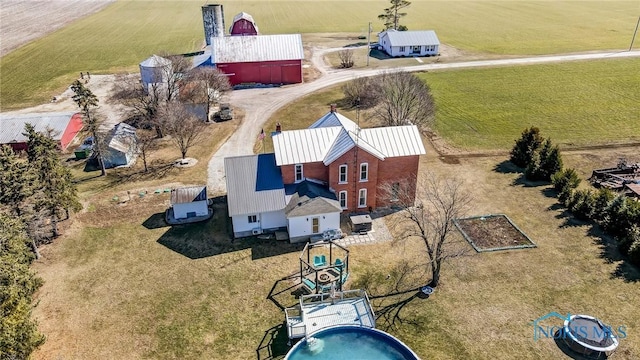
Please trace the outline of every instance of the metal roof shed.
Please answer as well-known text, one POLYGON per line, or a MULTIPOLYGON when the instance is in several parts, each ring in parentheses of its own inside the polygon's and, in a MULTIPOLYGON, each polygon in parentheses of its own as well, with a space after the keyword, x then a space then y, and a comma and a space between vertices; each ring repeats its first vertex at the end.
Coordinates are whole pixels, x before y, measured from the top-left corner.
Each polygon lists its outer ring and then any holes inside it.
POLYGON ((43 133, 47 133, 51 130, 50 134, 59 144, 61 149, 65 150, 83 126, 81 114, 72 112, 66 112, 64 113, 39 113, 12 115, 0 115, 0 144, 6 144, 12 147, 16 151, 26 150, 27 146, 27 137, 23 134, 27 123, 31 124, 37 132, 43 133))

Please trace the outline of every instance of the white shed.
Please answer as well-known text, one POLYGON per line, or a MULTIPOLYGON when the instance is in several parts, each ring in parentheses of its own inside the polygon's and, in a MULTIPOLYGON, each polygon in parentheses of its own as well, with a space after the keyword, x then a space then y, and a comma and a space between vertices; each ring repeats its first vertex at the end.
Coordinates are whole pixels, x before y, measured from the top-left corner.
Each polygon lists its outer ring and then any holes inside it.
POLYGON ((438 55, 440 42, 435 32, 431 30, 423 31, 406 31, 386 30, 378 34, 380 44, 387 54, 393 57, 406 56, 433 56, 438 55))
POLYGON ((171 194, 171 206, 172 204, 174 218, 177 220, 202 216, 208 216, 208 210, 206 186, 193 186, 191 187, 187 187, 172 189, 171 194))

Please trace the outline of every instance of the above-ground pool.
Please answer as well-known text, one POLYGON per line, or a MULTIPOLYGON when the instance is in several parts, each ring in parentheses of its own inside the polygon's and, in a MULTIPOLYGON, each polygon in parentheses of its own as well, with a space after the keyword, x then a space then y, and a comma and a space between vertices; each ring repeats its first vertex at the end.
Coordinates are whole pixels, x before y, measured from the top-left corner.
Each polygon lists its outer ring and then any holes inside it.
POLYGON ((320 330, 310 335, 307 340, 303 339, 294 346, 288 353, 284 360, 419 360, 418 356, 402 342, 394 337, 382 331, 358 326, 336 326, 320 330))

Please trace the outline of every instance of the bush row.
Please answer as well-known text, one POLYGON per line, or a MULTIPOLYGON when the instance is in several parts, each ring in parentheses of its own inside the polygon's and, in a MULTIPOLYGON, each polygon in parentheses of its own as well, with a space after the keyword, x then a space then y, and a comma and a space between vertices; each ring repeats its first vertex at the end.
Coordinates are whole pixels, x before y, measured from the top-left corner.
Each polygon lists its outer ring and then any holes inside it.
POLYGON ((577 218, 599 224, 603 230, 615 238, 621 252, 627 256, 635 265, 640 265, 640 216, 640 202, 621 194, 617 194, 609 189, 601 188, 596 191, 589 189, 576 189, 581 182, 576 172, 572 168, 556 172, 552 177, 552 182, 558 193, 559 201, 577 218))

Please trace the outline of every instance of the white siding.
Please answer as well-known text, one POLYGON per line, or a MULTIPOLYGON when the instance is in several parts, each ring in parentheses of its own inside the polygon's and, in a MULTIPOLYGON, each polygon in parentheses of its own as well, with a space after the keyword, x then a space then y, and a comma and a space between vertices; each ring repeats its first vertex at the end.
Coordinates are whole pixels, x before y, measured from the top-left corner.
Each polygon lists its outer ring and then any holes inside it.
POLYGON ((261 220, 260 224, 263 229, 271 229, 285 227, 287 226, 287 222, 284 210, 280 211, 268 212, 260 214, 260 218, 261 220))
POLYGON ((335 213, 319 214, 310 216, 292 217, 288 219, 288 225, 289 237, 292 239, 302 237, 308 237, 314 235, 317 235, 312 232, 312 218, 317 217, 319 218, 319 230, 318 235, 327 230, 340 228, 340 213, 335 213))
POLYGON ((250 214, 232 216, 233 231, 235 236, 250 236, 253 229, 259 228, 267 230, 270 229, 283 228, 287 226, 287 220, 283 210, 278 211, 255 214, 257 218, 258 222, 254 223, 249 223, 248 219, 250 214))
POLYGON ((187 213, 191 212, 195 212, 197 216, 204 216, 208 214, 207 201, 200 201, 188 203, 184 203, 174 204, 173 206, 174 218, 179 219, 187 218, 187 213))

